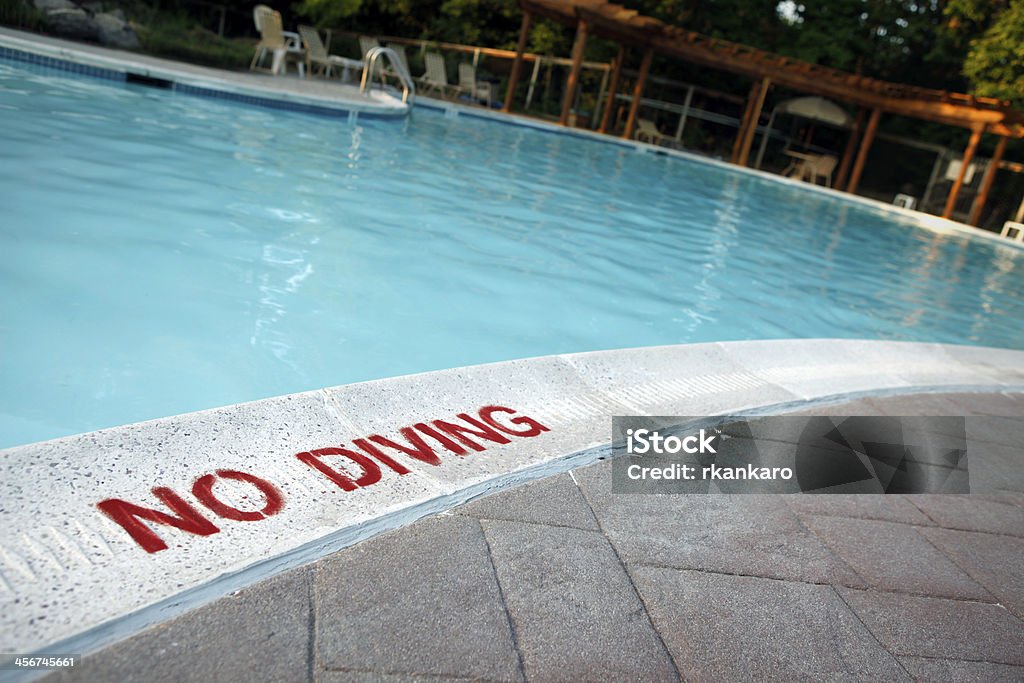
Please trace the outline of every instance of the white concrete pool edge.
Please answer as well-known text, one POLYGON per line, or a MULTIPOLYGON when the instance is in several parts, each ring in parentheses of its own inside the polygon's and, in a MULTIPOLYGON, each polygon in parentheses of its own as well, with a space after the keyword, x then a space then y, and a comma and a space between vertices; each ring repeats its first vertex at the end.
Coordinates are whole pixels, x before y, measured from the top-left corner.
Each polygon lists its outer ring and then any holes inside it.
POLYGON ((358 95, 358 87, 317 79, 288 79, 210 68, 146 55, 79 43, 0 27, 0 47, 105 70, 160 80, 209 92, 270 100, 340 112, 404 118, 410 108, 400 98, 379 90, 372 91, 365 97, 358 95))
POLYGON ((490 491, 584 464, 606 454, 612 415, 716 415, 776 411, 852 396, 940 391, 1024 392, 1024 352, 933 344, 839 340, 788 340, 699 344, 562 355, 468 367, 343 386, 150 421, 0 451, 0 652, 87 652, 266 577, 490 491))

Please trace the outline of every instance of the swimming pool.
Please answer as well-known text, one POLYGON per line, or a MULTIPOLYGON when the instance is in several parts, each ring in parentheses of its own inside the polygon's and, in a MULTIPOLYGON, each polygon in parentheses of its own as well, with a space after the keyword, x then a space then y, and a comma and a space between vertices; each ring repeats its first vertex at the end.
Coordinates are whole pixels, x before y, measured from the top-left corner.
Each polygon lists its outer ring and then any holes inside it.
POLYGON ((951 342, 1024 348, 1023 252, 986 241, 914 228, 910 221, 790 185, 685 159, 638 153, 632 149, 473 118, 418 109, 409 122, 347 121, 249 107, 135 86, 74 78, 0 61, 0 195, 3 207, 0 260, 0 447, 214 406, 367 379, 534 355, 670 343, 793 337, 843 337, 951 342))

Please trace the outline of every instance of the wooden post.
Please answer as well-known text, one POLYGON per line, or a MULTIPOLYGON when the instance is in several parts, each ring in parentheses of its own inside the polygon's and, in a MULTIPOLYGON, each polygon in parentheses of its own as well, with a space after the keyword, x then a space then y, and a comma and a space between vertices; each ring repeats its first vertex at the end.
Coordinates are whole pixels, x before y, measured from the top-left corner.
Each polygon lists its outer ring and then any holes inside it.
POLYGON ((949 193, 942 217, 947 218, 951 217, 968 168, 972 161, 977 145, 981 138, 983 127, 978 127, 973 130, 966 149, 964 153, 958 175, 949 193))
POLYGON ((516 52, 511 71, 506 96, 502 108, 503 112, 508 113, 511 111, 511 107, 519 77, 530 30, 532 17, 529 12, 524 12, 516 52))
POLYGON ((606 133, 607 131, 615 101, 620 80, 622 67, 624 59, 624 47, 620 44, 618 49, 618 53, 615 60, 609 88, 607 95, 607 101, 603 112, 598 132, 602 133, 606 133))
POLYGON ((866 110, 861 108, 858 113, 847 144, 845 148, 841 163, 836 177, 835 187, 842 188, 846 183, 859 137, 863 127, 866 110))
POLYGON ((566 85, 562 106, 560 121, 561 126, 568 126, 570 110, 575 97, 584 54, 587 37, 587 26, 585 21, 579 20, 572 55, 572 62, 566 85))
POLYGON ((880 120, 881 110, 877 108, 872 110, 864 135, 862 139, 846 191, 852 194, 856 192, 866 161, 869 152, 880 120))
POLYGON ((653 48, 649 47, 645 50, 632 97, 632 100, 623 136, 623 139, 631 139, 634 131, 637 115, 640 103, 653 56, 653 48))
POLYGON ((764 103, 770 84, 770 79, 764 77, 760 82, 757 96, 751 111, 742 143, 736 163, 746 167, 752 145, 756 132, 757 125, 762 111, 764 103))
POLYGON ((968 223, 972 225, 977 226, 980 220, 981 214, 994 181, 998 168, 1003 156, 1007 142, 1007 137, 1001 135, 993 155, 990 161, 984 178, 978 194, 972 206, 969 218, 968 223))
POLYGON ((737 163, 746 133, 751 114, 760 86, 760 81, 754 81, 751 86, 737 133, 732 150, 730 158, 730 163, 737 163))

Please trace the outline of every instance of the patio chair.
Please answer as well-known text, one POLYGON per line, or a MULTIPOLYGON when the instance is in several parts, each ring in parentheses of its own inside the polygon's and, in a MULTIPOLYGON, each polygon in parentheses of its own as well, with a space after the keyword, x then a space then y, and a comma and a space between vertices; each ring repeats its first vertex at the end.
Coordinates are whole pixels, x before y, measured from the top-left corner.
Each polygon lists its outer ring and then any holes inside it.
POLYGON ((1024 242, 1024 223, 1007 220, 1004 224, 1000 234, 1003 237, 1013 240, 1024 242))
MULTIPOLYGON (((363 61, 366 62, 366 54, 372 49, 380 46, 379 42, 375 37, 367 36, 359 36, 358 40, 363 61)), ((378 59, 374 67, 373 77, 379 80, 383 83, 383 77, 385 74, 382 60, 378 59)))
POLYGON ((262 37, 256 47, 250 66, 250 70, 265 71, 277 75, 286 71, 288 61, 296 64, 300 77, 305 77, 305 51, 302 47, 300 38, 296 33, 283 31, 280 13, 265 5, 256 5, 253 11, 254 24, 262 37), (265 57, 268 51, 273 55, 270 69, 258 65, 265 57))
POLYGON ((657 128, 654 122, 646 119, 637 119, 634 137, 637 141, 646 142, 657 145, 661 145, 663 141, 668 140, 667 136, 663 135, 657 128))
POLYGON ((440 53, 428 52, 424 55, 426 71, 419 79, 423 94, 435 91, 440 93, 443 99, 455 89, 448 83, 446 65, 443 57, 440 53))
POLYGON ((363 68, 363 62, 335 55, 329 55, 321 39, 318 31, 313 27, 304 25, 299 25, 298 30, 306 50, 306 65, 311 75, 316 75, 318 71, 326 77, 330 77, 335 68, 340 68, 342 72, 342 80, 346 82, 350 81, 350 71, 354 69, 358 70, 363 68))
POLYGON ((917 200, 916 198, 910 195, 902 193, 897 193, 894 198, 892 204, 898 207, 912 210, 916 208, 917 200))
MULTIPOLYGON (((409 65, 405 47, 403 46, 389 43, 388 47, 395 51, 402 68, 405 70, 405 73, 411 76, 411 72, 409 65)), ((398 79, 397 72, 389 64, 385 71, 385 75, 391 77, 398 79)))
POLYGON ((836 157, 831 155, 820 155, 808 154, 790 166, 784 174, 790 177, 798 177, 800 180, 816 184, 819 178, 823 179, 826 187, 831 187, 833 173, 838 161, 836 157))
POLYGON ((493 88, 490 82, 477 80, 476 75, 476 68, 470 63, 463 62, 459 64, 459 82, 457 88, 458 92, 467 94, 474 102, 480 103, 485 102, 488 109, 491 107, 491 103, 493 99, 493 88))

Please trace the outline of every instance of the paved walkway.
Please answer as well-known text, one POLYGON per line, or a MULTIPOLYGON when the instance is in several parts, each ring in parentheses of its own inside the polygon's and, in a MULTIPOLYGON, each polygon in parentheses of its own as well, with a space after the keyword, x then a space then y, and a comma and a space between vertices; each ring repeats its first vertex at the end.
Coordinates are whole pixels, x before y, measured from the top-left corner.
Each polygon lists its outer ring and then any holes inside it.
MULTIPOLYGON (((482 680, 505 681, 610 680, 1024 680, 1024 455, 1024 421, 991 418, 983 441, 971 434, 971 480, 980 475, 992 493, 936 496, 664 496, 612 494, 608 461, 487 497, 284 573, 93 654, 74 670, 54 674, 46 681, 303 681, 482 680)), ((834 414, 1024 416, 1024 394, 971 394, 876 398, 831 408, 834 414)))

